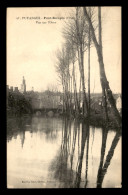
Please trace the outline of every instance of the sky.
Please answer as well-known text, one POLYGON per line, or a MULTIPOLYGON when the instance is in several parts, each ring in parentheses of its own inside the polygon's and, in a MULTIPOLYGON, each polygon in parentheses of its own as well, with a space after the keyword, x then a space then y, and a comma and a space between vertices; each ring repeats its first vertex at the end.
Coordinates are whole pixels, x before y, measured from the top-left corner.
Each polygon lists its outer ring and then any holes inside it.
MULTIPOLYGON (((65 21, 69 21, 66 18, 70 12, 73 8, 63 7, 37 7, 35 8, 7 8, 7 84, 10 86, 16 87, 16 86, 20 89, 22 81, 22 77, 24 76, 26 81, 27 90, 31 90, 33 86, 35 91, 43 91, 47 89, 51 85, 58 85, 58 76, 55 70, 55 53, 58 48, 61 48, 61 46, 64 41, 62 34, 62 29, 65 21), (63 17, 66 19, 52 19, 48 19, 48 17, 63 17), (54 23, 48 23, 48 21, 56 22, 54 23), (30 19, 30 17, 38 17, 36 18, 30 19), (25 17, 29 17, 28 19, 25 17)), ((121 7, 102 7, 102 32, 104 61, 106 74, 111 88, 114 93, 121 92, 121 7)), ((96 50, 93 46, 91 49, 91 92, 101 92, 101 87, 100 83, 98 59, 96 50)), ((84 57, 85 67, 85 75, 87 76, 86 65, 87 67, 87 55, 85 52, 85 59, 84 57)), ((61 90, 60 86, 57 88, 61 90)))

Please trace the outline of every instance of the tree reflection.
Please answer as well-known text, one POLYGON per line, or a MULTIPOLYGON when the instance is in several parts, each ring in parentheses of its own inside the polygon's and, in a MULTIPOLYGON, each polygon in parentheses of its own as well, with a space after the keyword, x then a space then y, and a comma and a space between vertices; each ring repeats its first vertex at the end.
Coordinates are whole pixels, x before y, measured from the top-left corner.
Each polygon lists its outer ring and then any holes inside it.
POLYGON ((89 144, 89 124, 84 122, 82 122, 82 130, 81 145, 81 151, 80 156, 78 160, 78 166, 76 174, 76 178, 75 180, 74 187, 78 188, 80 187, 81 177, 82 166, 84 153, 85 145, 85 144, 88 138, 87 148, 86 157, 86 181, 87 179, 87 171, 88 167, 87 169, 88 163, 88 152, 89 146, 88 148, 89 144))
MULTIPOLYGON (((50 173, 50 178, 54 178, 54 182, 55 180, 60 188, 81 188, 79 187, 85 188, 89 187, 94 177, 91 176, 91 172, 89 168, 90 166, 90 153, 93 157, 94 151, 92 154, 92 147, 94 143, 94 147, 101 141, 100 161, 98 169, 97 177, 97 181, 95 180, 93 184, 96 183, 96 188, 101 188, 105 175, 110 164, 116 147, 120 138, 121 133, 118 131, 115 136, 112 143, 105 160, 105 154, 107 142, 107 139, 109 132, 107 128, 103 128, 102 131, 98 131, 96 128, 92 127, 92 132, 89 123, 82 121, 82 122, 76 119, 72 120, 66 117, 62 120, 54 118, 45 118, 41 117, 25 118, 21 117, 8 121, 7 135, 7 139, 17 138, 17 134, 20 137, 22 149, 25 142, 25 132, 28 131, 34 136, 33 132, 43 140, 44 139, 44 143, 48 141, 52 142, 54 140, 59 139, 60 133, 58 130, 62 130, 61 145, 57 146, 55 142, 55 144, 59 149, 57 154, 52 161, 48 159, 47 163, 51 164, 48 171, 49 175, 50 173), (97 132, 102 134, 102 140, 96 140, 97 132)), ((97 168, 97 164, 93 162, 92 158, 92 165, 94 172, 97 168)), ((97 160, 97 153, 95 157, 97 160)))
POLYGON ((98 171, 97 180, 97 186, 100 182, 100 179, 102 171, 104 159, 106 146, 108 131, 108 129, 107 128, 103 128, 102 131, 102 138, 101 153, 100 162, 98 171))
MULTIPOLYGON (((79 125, 77 121, 75 121, 73 135, 72 146, 71 150, 70 161, 71 165, 71 169, 72 171, 73 160, 75 148, 76 143, 77 129, 77 125, 78 127, 78 135, 79 133, 79 125)), ((78 139, 78 143, 79 145, 79 141, 78 139)), ((79 137, 78 136, 78 138, 79 138, 79 137)), ((78 147, 79 149, 79 146, 78 147)))
POLYGON ((21 142, 21 146, 23 147, 25 138, 25 134, 26 128, 27 126, 31 126, 31 119, 32 121, 31 117, 18 117, 20 118, 16 117, 18 118, 11 118, 7 120, 7 139, 9 142, 12 138, 17 139, 17 136, 20 135, 21 142))
POLYGON ((81 179, 81 175, 83 159, 86 141, 87 141, 86 160, 86 179, 87 181, 88 161, 89 139, 89 125, 83 121, 82 124, 77 120, 71 121, 66 118, 63 120, 62 137, 62 141, 60 150, 58 154, 52 163, 50 168, 53 173, 54 176, 61 186, 65 188, 78 188, 80 187, 81 179), (76 163, 76 159, 78 159, 77 165, 76 163))
POLYGON ((85 189, 87 187, 88 181, 88 160, 89 146, 89 137, 90 135, 89 126, 88 124, 88 128, 87 132, 88 130, 87 143, 86 156, 86 166, 85 179, 85 189))
POLYGON ((104 157, 106 145, 107 136, 108 132, 108 130, 106 129, 103 134, 104 134, 103 137, 102 141, 101 154, 100 162, 97 178, 97 188, 101 188, 103 183, 104 178, 108 168, 111 162, 112 158, 114 154, 115 149, 119 141, 121 134, 121 130, 118 131, 115 136, 113 140, 111 145, 110 150, 109 150, 107 155, 106 158, 104 165, 103 164, 104 157))
POLYGON ((68 165, 68 161, 70 154, 71 143, 70 145, 71 137, 71 121, 66 118, 63 120, 62 137, 62 141, 60 151, 59 150, 58 154, 51 164, 51 171, 54 171, 54 178, 55 176, 56 180, 59 180, 59 185, 62 185, 64 187, 70 187, 72 182, 71 178, 72 172, 68 165))
MULTIPOLYGON (((56 157, 52 163, 51 167, 51 171, 54 177, 60 186, 58 187, 69 188, 78 188, 82 187, 87 188, 88 186, 88 171, 89 161, 88 163, 89 157, 89 147, 92 151, 92 147, 95 137, 94 132, 95 134, 95 128, 92 127, 92 145, 89 146, 90 140, 90 128, 88 123, 78 121, 78 120, 71 121, 66 118, 64 118, 62 127, 62 141, 60 149, 56 157), (82 170, 85 168, 85 171, 82 170), (84 186, 83 184, 84 181, 84 186)), ((103 128, 102 131, 102 138, 101 149, 100 162, 98 170, 97 179, 97 188, 102 187, 102 185, 104 178, 105 174, 113 156, 114 152, 119 140, 120 134, 121 133, 117 132, 111 146, 105 161, 105 163, 104 164, 105 153, 107 141, 108 132, 109 132, 107 128, 103 128)))

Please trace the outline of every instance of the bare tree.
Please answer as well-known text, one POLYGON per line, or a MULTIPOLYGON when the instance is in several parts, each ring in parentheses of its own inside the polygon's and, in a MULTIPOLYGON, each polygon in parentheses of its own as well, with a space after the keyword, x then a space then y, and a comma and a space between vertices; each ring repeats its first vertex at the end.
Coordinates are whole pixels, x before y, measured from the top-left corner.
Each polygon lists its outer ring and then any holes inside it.
MULTIPOLYGON (((108 121, 108 117, 107 104, 107 99, 106 95, 105 88, 103 81, 103 78, 102 80, 100 76, 101 81, 102 93, 102 99, 104 110, 104 114, 106 122, 108 121)), ((102 48, 102 30, 101 15, 101 7, 98 7, 98 16, 99 30, 99 45, 102 56, 103 55, 102 48)))
POLYGON ((56 71, 58 72, 59 76, 60 79, 63 87, 63 111, 67 112, 69 111, 71 115, 71 97, 70 93, 71 89, 71 77, 69 69, 70 60, 69 53, 69 47, 68 49, 67 45, 63 45, 65 46, 61 49, 63 50, 58 50, 56 53, 57 60, 56 65, 56 71))
MULTIPOLYGON (((103 55, 101 47, 101 43, 98 43, 95 32, 91 19, 89 16, 88 12, 86 7, 83 7, 85 17, 90 27, 91 36, 93 41, 96 48, 97 53, 98 57, 100 72, 100 77, 101 85, 105 91, 109 102, 110 102, 111 107, 116 119, 117 124, 120 126, 121 126, 121 117, 116 107, 115 101, 111 90, 109 84, 109 83, 106 76, 104 64, 103 57, 103 55)), ((99 15, 100 21, 101 19, 101 15, 99 15)), ((101 32, 99 33, 100 35, 101 37, 101 32)))
MULTIPOLYGON (((74 20, 71 21, 67 23, 66 24, 63 30, 63 32, 65 39, 69 41, 69 43, 71 39, 72 40, 72 44, 75 49, 76 55, 76 60, 78 60, 80 75, 80 86, 82 86, 83 104, 83 113, 85 117, 88 115, 88 102, 86 94, 85 80, 85 76, 84 71, 85 73, 84 66, 84 53, 87 49, 87 45, 88 28, 88 24, 85 19, 83 12, 84 11, 80 8, 76 7, 74 16, 74 20)), ((73 64, 74 66, 74 61, 73 64)))

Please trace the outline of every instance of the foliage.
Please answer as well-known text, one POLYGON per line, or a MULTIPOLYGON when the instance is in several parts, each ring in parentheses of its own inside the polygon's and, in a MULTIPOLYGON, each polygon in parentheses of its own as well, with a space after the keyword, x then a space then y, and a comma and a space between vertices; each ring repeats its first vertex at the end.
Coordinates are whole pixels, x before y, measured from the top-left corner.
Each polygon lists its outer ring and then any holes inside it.
POLYGON ((31 101, 31 100, 26 98, 23 94, 19 93, 9 92, 7 99, 8 97, 8 114, 18 116, 23 114, 27 114, 32 112, 31 101))

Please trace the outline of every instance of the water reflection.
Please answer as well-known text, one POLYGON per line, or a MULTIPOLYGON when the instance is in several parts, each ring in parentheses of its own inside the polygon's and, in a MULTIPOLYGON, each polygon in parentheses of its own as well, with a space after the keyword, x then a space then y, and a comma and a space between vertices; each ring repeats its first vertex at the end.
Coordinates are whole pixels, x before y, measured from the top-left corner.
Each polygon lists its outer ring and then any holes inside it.
MULTIPOLYGON (((80 188, 80 187, 84 188, 91 187, 87 182, 91 183, 91 178, 88 179, 88 173, 89 161, 88 163, 89 155, 89 148, 90 132, 90 128, 88 123, 82 122, 81 125, 78 121, 74 121, 73 125, 72 134, 71 133, 71 121, 69 121, 65 119, 63 131, 62 136, 62 140, 61 149, 58 156, 56 156, 56 157, 52 163, 52 169, 54 173, 54 177, 61 183, 63 183, 58 187, 75 188, 80 188), (73 160, 75 157, 75 163, 73 160), (77 144, 76 142, 77 139, 77 144)), ((98 171, 97 172, 97 180, 95 183, 95 187, 100 188, 102 187, 103 180, 104 178, 111 160, 114 154, 114 150, 115 150, 121 135, 120 131, 116 133, 106 157, 105 164, 104 162, 107 140, 107 136, 109 132, 108 129, 104 128, 105 129, 101 129, 102 140, 101 147, 101 152, 98 171)), ((92 144, 90 147, 91 152, 92 150, 95 133, 95 129, 93 126, 92 131, 92 144)))
POLYGON ((108 131, 106 129, 103 134, 102 146, 101 151, 101 156, 99 168, 97 178, 97 188, 101 188, 102 186, 103 180, 104 178, 111 161, 114 154, 114 151, 119 141, 121 133, 121 131, 118 131, 115 136, 113 140, 110 148, 106 157, 106 159, 104 165, 103 164, 104 155, 105 153, 106 143, 108 131))
MULTIPOLYGON (((79 188, 80 187, 81 177, 82 166, 84 153, 85 149, 85 144, 87 140, 87 138, 89 135, 89 125, 84 123, 83 121, 82 126, 82 130, 81 145, 81 150, 80 155, 78 161, 78 167, 76 173, 76 178, 74 186, 75 187, 79 188)), ((87 176, 87 172, 88 160, 86 155, 86 166, 87 164, 86 169, 86 178, 87 176)), ((88 155, 88 150, 87 152, 88 155)), ((88 149, 88 147, 86 148, 88 149)))
POLYGON ((7 147, 8 181, 9 185, 18 188, 34 188, 91 188, 112 187, 121 186, 121 161, 120 157, 121 145, 120 140, 121 134, 119 131, 116 133, 105 128, 104 129, 92 127, 87 123, 76 120, 70 120, 66 118, 60 119, 62 118, 34 117, 20 118, 8 119, 7 126, 7 140, 8 144, 7 147), (33 183, 22 183, 22 180, 29 180, 27 179, 36 181, 33 183), (116 182, 113 177, 117 172, 116 179, 116 182), (10 155, 15 153, 15 155, 10 155), (14 162, 14 165, 11 163, 14 162), (24 168, 27 167, 27 170, 24 168))
POLYGON ((17 136, 20 135, 21 141, 21 142, 22 148, 24 143, 25 137, 25 131, 30 130, 31 132, 31 128, 28 127, 31 127, 32 119, 31 117, 26 117, 28 118, 24 117, 26 118, 20 117, 22 118, 13 118, 13 119, 11 118, 7 120, 7 140, 8 142, 12 140, 12 138, 17 139, 17 136))
POLYGON ((108 133, 108 129, 107 128, 103 128, 102 131, 102 139, 101 152, 100 161, 97 177, 97 187, 100 187, 101 185, 101 178, 103 165, 105 153, 106 145, 107 137, 108 133))

